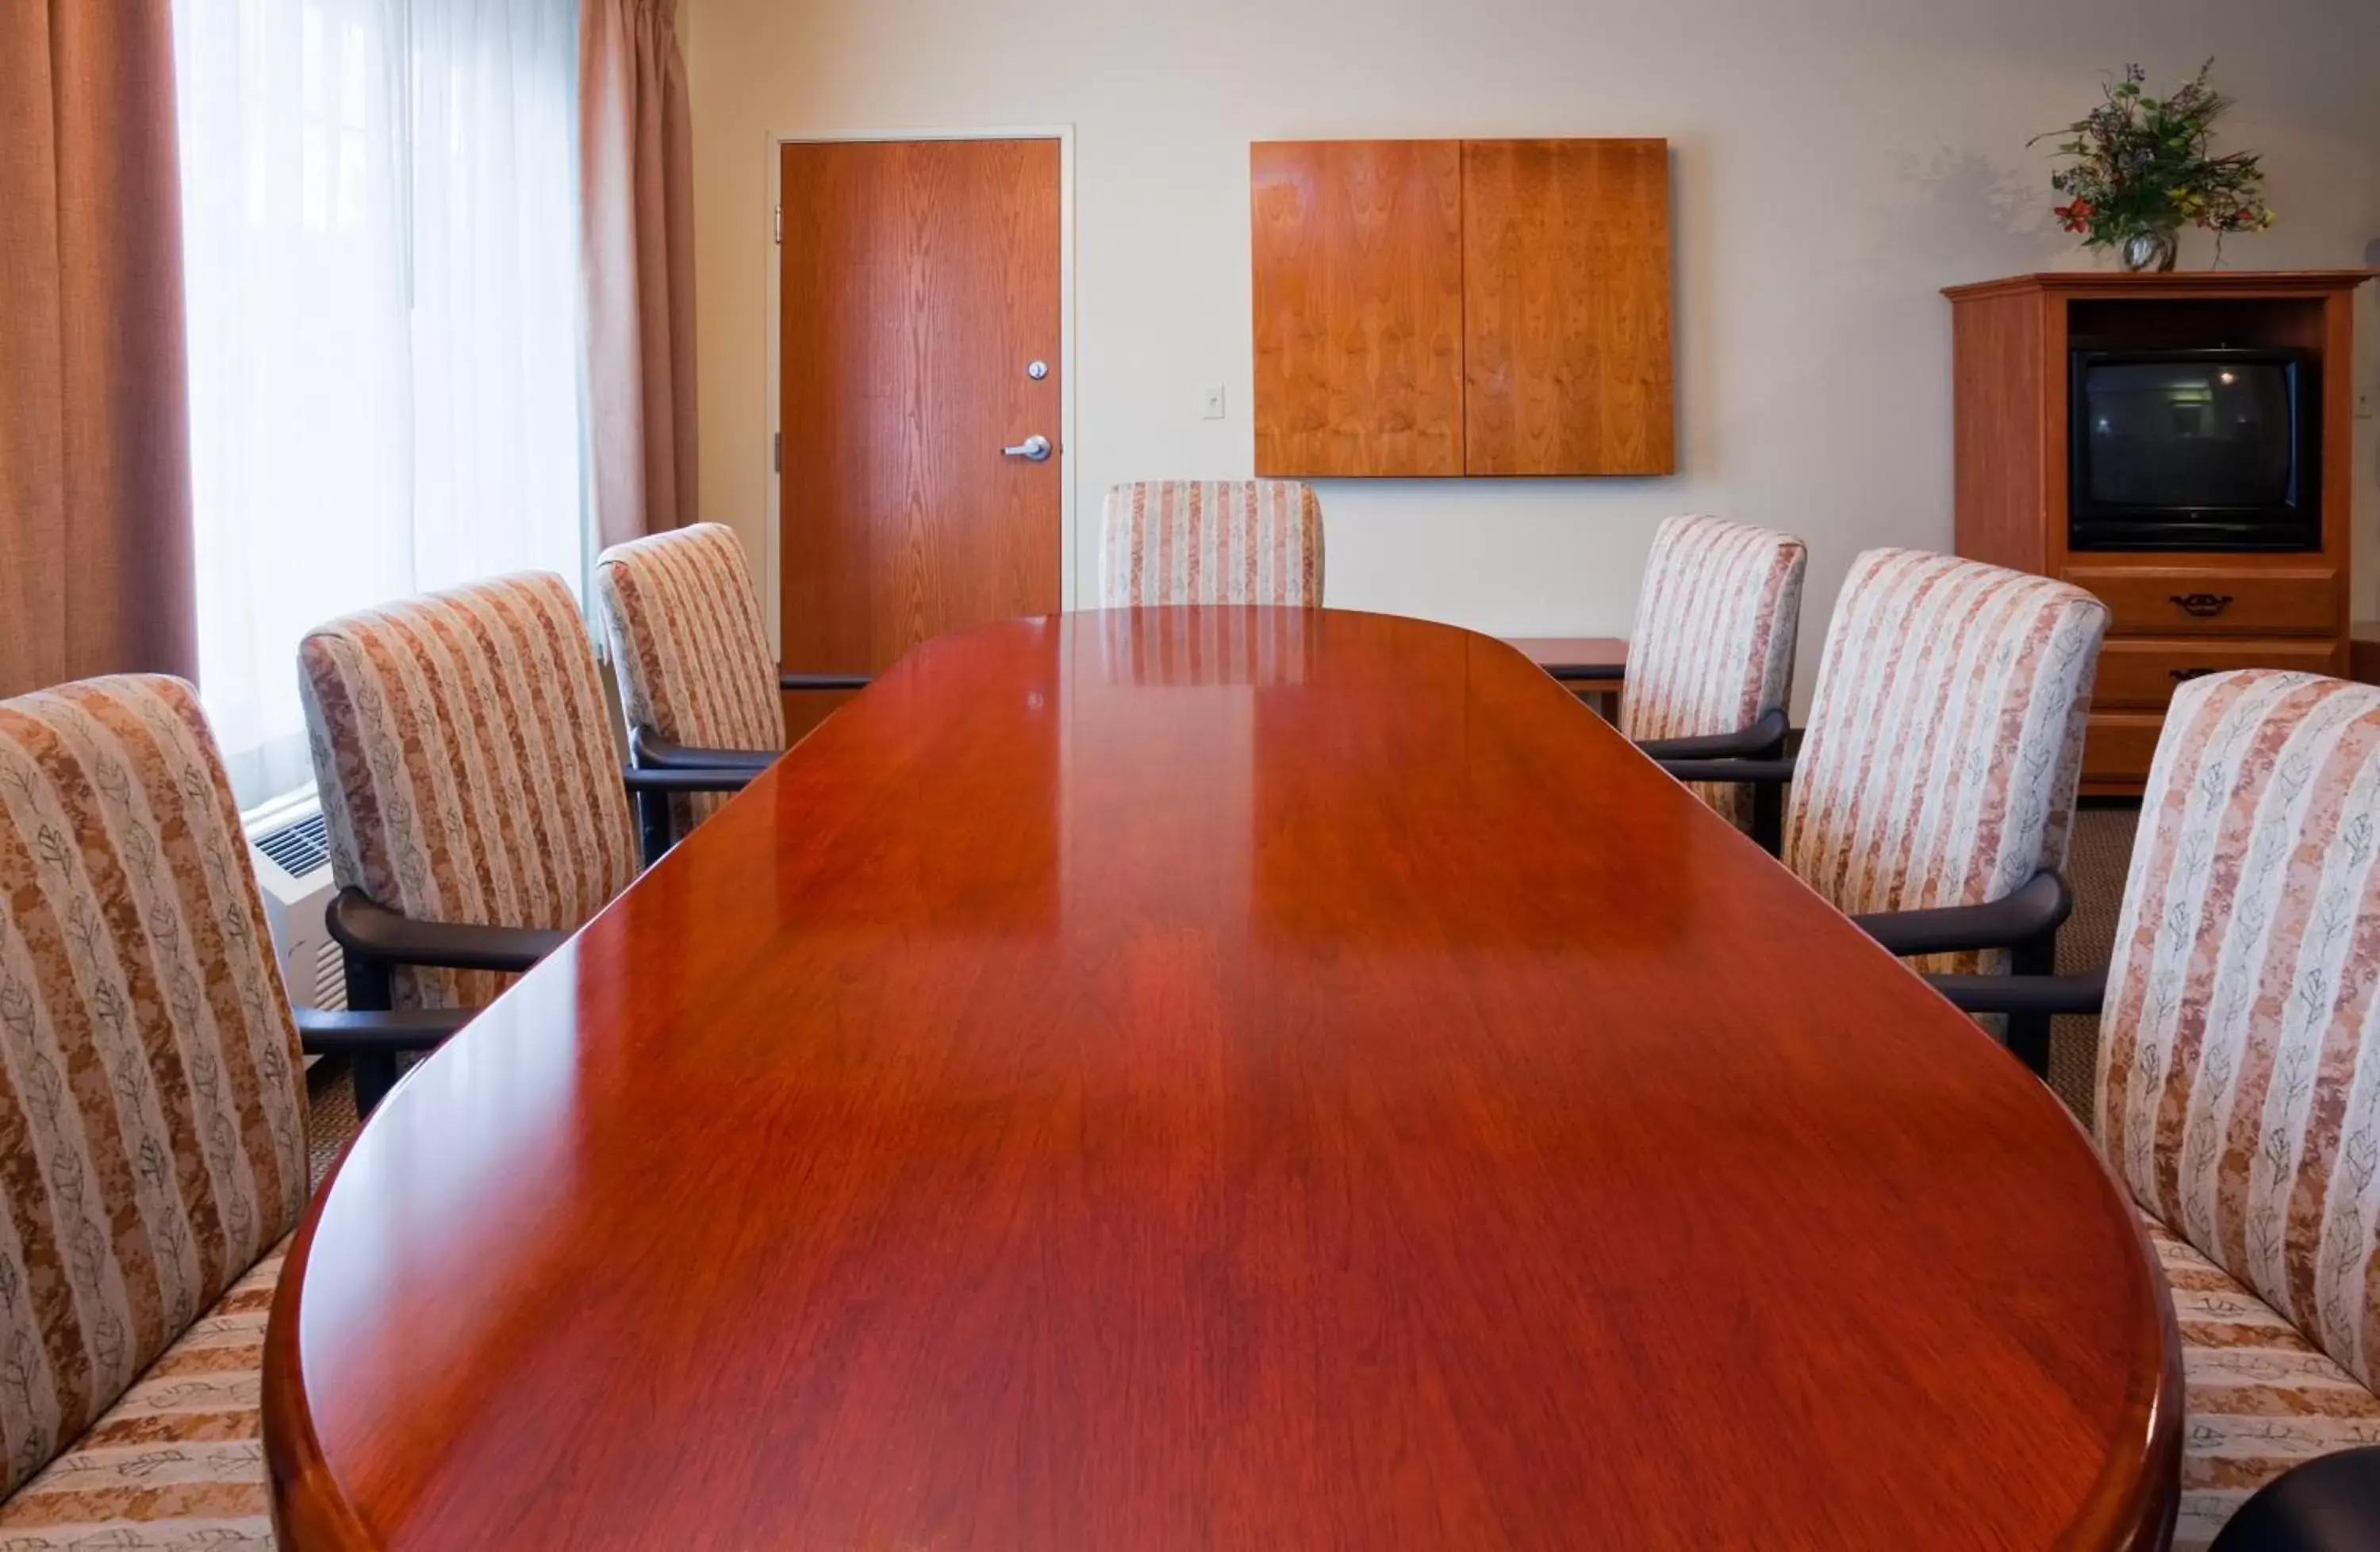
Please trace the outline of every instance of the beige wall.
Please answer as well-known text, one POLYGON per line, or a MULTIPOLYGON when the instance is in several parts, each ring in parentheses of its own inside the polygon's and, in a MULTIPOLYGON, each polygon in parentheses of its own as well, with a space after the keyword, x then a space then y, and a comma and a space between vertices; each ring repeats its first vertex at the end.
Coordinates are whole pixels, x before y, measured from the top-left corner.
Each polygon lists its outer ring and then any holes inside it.
MULTIPOLYGON (((2139 58, 2164 83, 2214 54, 2220 84, 2241 100, 2226 143, 2265 152, 2279 226, 2228 246, 2235 268, 2362 263, 2380 233, 2380 5, 2343 0, 1214 0, 1162 6, 1092 0, 687 0, 696 128, 702 486, 707 515, 736 525, 759 559, 766 535, 770 136, 781 133, 1069 124, 1076 130, 1077 426, 1071 461, 1086 599, 1101 491, 1127 477, 1245 474, 1252 466, 1245 155, 1252 138, 1432 135, 1659 135, 1674 142, 1682 474, 1663 480, 1326 483, 1329 601, 1516 633, 1626 630, 1652 524, 1668 512, 1702 509, 1801 533, 1814 548, 1803 693, 1828 603, 1852 554, 1866 545, 1950 542, 1947 284, 2086 261, 2047 225, 2045 163, 2027 137, 2071 119, 2095 99, 2099 69, 2139 58), (1227 386, 1228 418, 1199 418, 1206 384, 1227 386)), ((2358 533, 2372 552, 2374 420, 2357 421, 2358 533)), ((2366 294, 2360 382, 2374 384, 2380 314, 2366 294)), ((2368 563, 2358 576, 2359 612, 2374 613, 2380 581, 2368 563)), ((2192 234, 2183 261, 2204 265, 2211 239, 2192 234)))

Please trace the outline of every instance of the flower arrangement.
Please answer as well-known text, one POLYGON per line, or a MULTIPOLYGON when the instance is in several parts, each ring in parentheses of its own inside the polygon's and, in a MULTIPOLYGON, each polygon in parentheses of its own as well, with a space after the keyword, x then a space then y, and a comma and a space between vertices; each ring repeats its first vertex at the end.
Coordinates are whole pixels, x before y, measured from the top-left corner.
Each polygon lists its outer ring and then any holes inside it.
POLYGON ((2116 248, 2127 269, 2172 268, 2176 236, 2184 222, 2204 228, 2222 235, 2270 227, 2276 217, 2262 198, 2263 174, 2255 152, 2211 153, 2212 130, 2232 102, 2210 85, 2211 59, 2189 80, 2162 100, 2146 94, 2143 68, 2132 65, 2104 88, 2105 103, 2064 130, 2056 152, 2070 162, 2051 173, 2051 188, 2067 198, 2050 211, 2067 231, 2082 236, 2087 248, 2116 248))

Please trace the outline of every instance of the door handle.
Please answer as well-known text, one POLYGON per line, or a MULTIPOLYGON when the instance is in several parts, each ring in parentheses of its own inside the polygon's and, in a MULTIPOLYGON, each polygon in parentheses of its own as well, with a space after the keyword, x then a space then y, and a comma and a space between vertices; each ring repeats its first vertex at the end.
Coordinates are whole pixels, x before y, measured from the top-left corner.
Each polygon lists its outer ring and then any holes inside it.
POLYGON ((1047 437, 1036 433, 1018 445, 1005 447, 1002 450, 1004 456, 1019 458, 1037 463, 1046 461, 1052 455, 1052 445, 1047 437))

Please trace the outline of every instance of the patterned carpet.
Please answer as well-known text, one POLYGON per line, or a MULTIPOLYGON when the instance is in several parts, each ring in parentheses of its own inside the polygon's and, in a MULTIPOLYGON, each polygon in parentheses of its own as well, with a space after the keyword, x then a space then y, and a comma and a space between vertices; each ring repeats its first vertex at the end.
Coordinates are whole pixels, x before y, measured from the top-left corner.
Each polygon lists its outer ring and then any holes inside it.
POLYGON ((334 1057, 317 1061, 308 1072, 309 1109, 308 1140, 313 1181, 318 1186, 358 1127, 346 1060, 334 1057))
MULTIPOLYGON (((2088 802, 2078 817, 2067 877, 2076 897, 2074 913, 2061 932, 2058 959, 2060 973, 2077 973, 2107 964, 2110 954, 2139 813, 2136 802, 2088 802)), ((2050 1086, 2087 1124, 2091 1118, 2091 1092, 2097 1041, 2097 1022, 2092 1018, 2062 1017, 2053 1021, 2050 1086)))

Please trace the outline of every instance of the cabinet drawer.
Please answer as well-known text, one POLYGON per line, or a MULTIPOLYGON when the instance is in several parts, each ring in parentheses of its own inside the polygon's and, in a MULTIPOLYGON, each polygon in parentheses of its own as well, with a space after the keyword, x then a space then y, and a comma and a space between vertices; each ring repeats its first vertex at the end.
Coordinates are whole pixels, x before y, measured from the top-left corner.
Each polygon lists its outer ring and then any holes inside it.
POLYGON ((2106 643, 2099 661, 2093 704, 2096 709, 2165 708, 2178 684, 2205 673, 2240 668, 2289 669, 2336 675, 2343 670, 2339 647, 2329 640, 2210 638, 2112 638, 2106 643))
POLYGON ((2168 569, 2123 569, 2069 566, 2064 579, 2093 593, 2110 607, 2112 632, 2121 635, 2329 635, 2338 631, 2340 578, 2335 567, 2244 572, 2168 569))
POLYGON ((2094 712, 2088 719, 2082 780, 2086 784, 2138 785, 2148 774, 2165 719, 2160 712, 2094 712))

